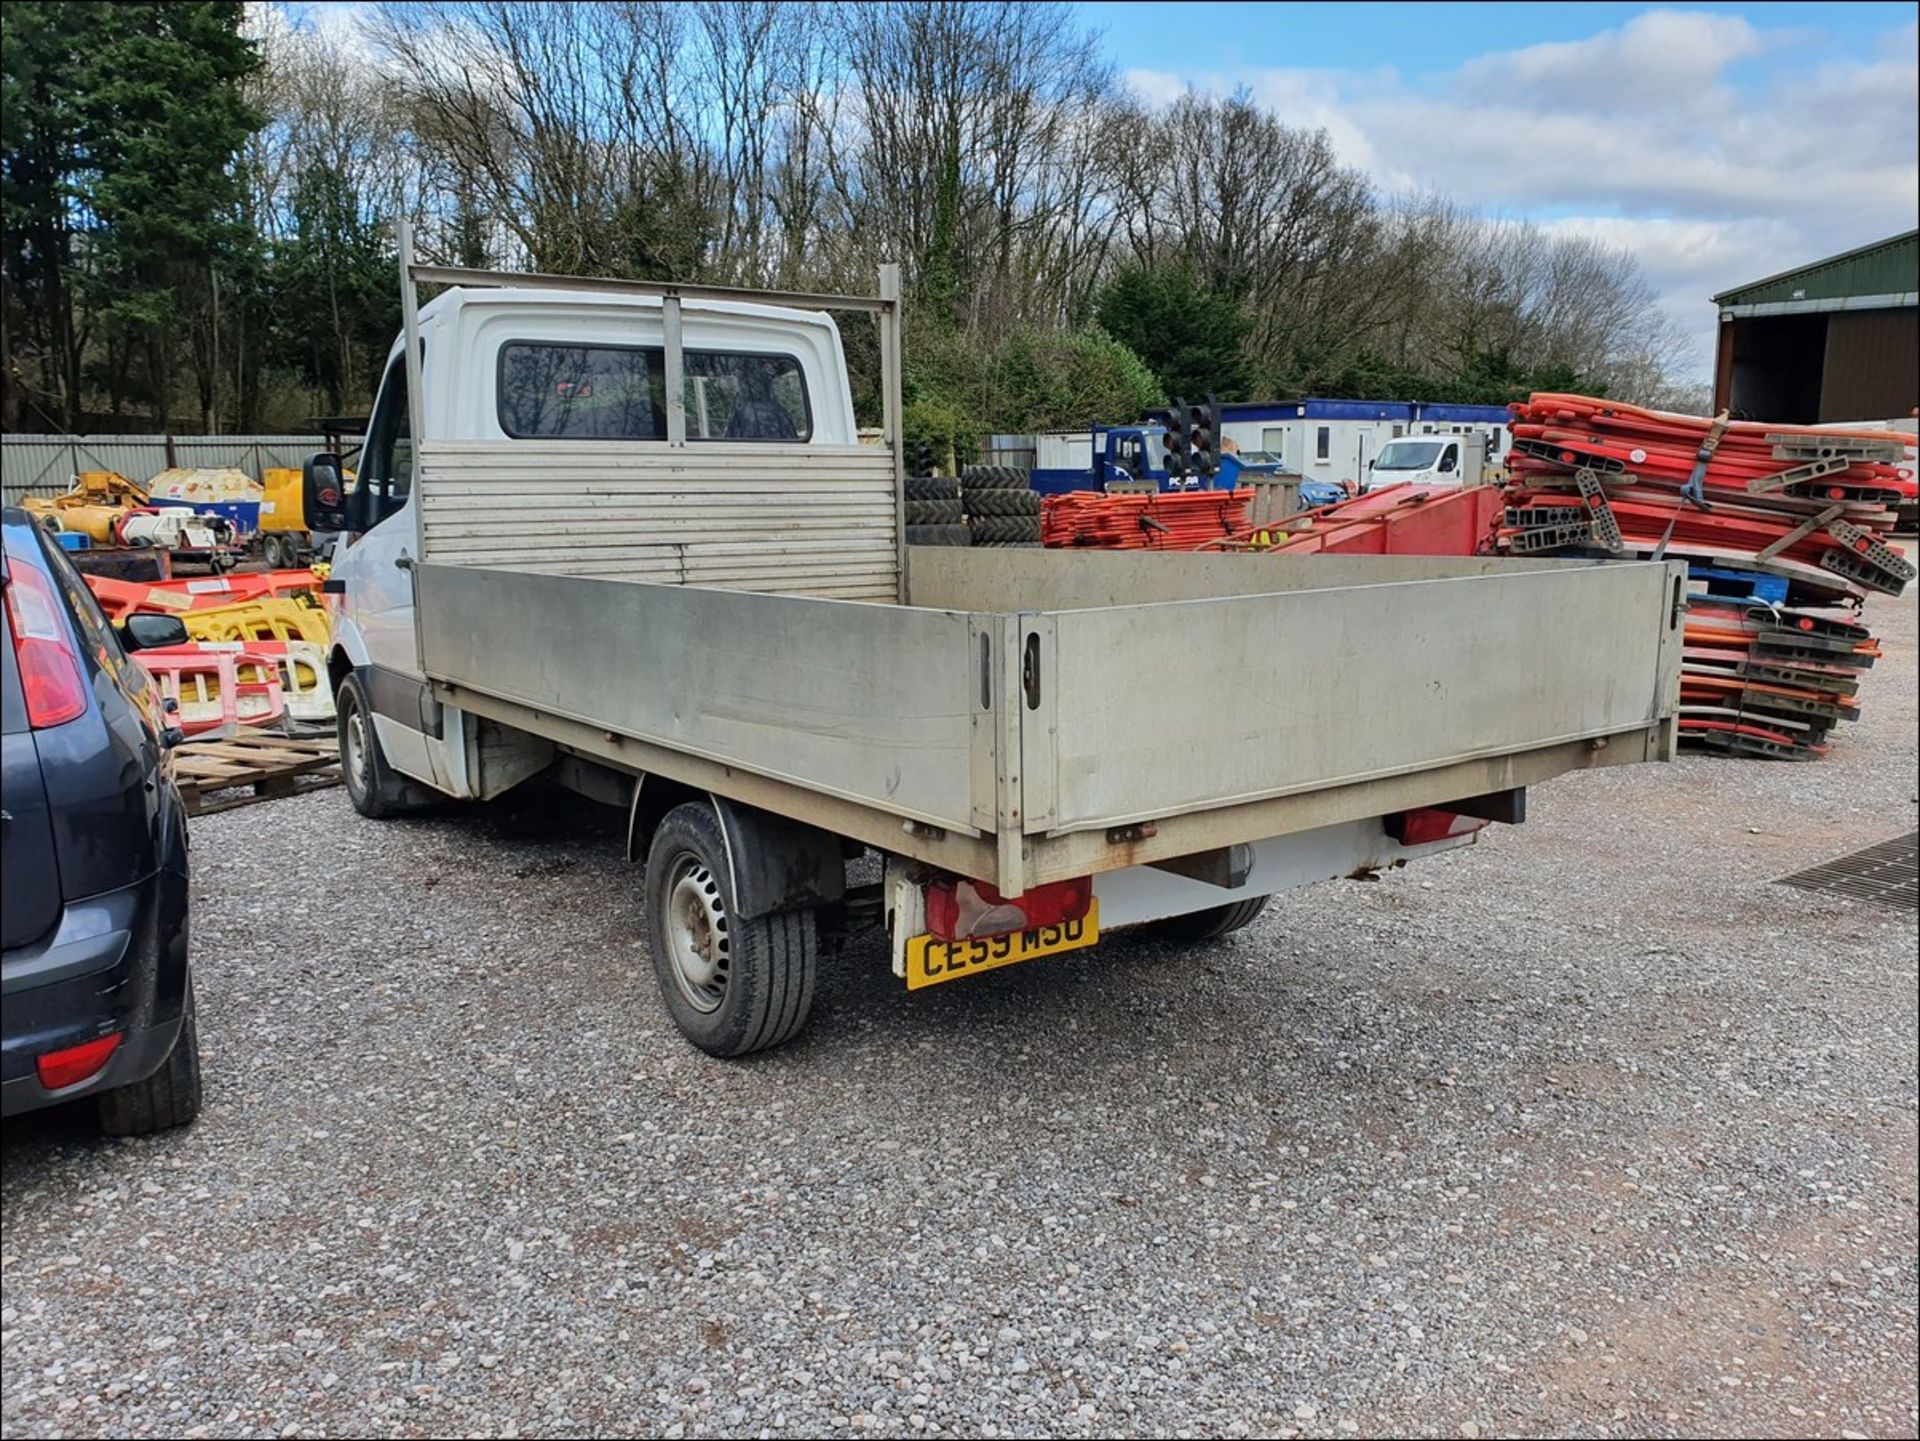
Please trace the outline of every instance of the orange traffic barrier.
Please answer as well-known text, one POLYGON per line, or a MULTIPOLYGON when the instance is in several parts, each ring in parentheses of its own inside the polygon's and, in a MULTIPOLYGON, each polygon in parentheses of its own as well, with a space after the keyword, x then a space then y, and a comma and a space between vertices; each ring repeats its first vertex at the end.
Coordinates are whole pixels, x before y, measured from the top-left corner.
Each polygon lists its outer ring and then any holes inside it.
POLYGON ((1075 491, 1042 497, 1042 542, 1045 546, 1192 551, 1245 525, 1252 491, 1238 488, 1230 491, 1163 492, 1140 494, 1075 491))
POLYGON ((173 580, 156 583, 136 583, 89 575, 85 580, 110 620, 117 621, 134 612, 176 613, 268 598, 289 598, 320 593, 321 577, 309 568, 173 580))

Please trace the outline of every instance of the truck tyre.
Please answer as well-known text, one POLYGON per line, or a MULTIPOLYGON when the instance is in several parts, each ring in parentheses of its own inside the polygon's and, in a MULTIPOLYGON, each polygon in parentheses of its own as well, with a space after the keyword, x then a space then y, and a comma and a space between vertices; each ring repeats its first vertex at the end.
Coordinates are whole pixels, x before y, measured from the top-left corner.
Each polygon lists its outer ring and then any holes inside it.
POLYGON ((909 500, 905 506, 905 522, 910 526, 927 526, 960 523, 963 517, 962 504, 958 498, 938 500, 909 500))
POLYGON ((421 788, 392 771, 384 759, 364 687, 357 673, 351 673, 342 680, 335 694, 337 739, 342 779, 355 810, 369 819, 386 819, 416 808, 428 798, 421 788))
POLYGON ((961 494, 960 480, 950 477, 919 476, 907 478, 904 483, 906 501, 917 501, 958 500, 961 494))
POLYGON ((1042 542, 1038 540, 1006 541, 984 541, 976 539, 973 543, 976 548, 1031 548, 1035 549, 1044 548, 1042 542))
POLYGON ((814 910, 802 909, 749 918, 732 915, 733 886, 727 844, 712 802, 704 800, 678 805, 659 822, 648 852, 645 883, 649 941, 658 985, 672 1019, 689 1041, 710 1055, 729 1059, 778 1045, 798 1034, 808 1018, 816 980, 818 945, 814 910))
POLYGON ((143 1135, 187 1124, 195 1119, 201 1106, 202 1094, 193 993, 189 985, 187 1004, 177 1039, 165 1062, 149 1078, 100 1094, 97 1100, 97 1121, 101 1133, 114 1136, 143 1135))
POLYGON ((1155 936, 1176 944, 1194 944, 1215 940, 1245 927, 1260 915, 1270 897, 1260 896, 1245 900, 1169 918, 1155 923, 1149 928, 1155 936))
POLYGON ((1041 539, 1040 522, 1038 516, 1005 516, 981 515, 973 518, 971 525, 974 543, 1011 542, 1037 542, 1041 539))
POLYGON ((907 525, 906 530, 906 544, 919 546, 967 546, 971 544, 971 533, 965 524, 942 524, 938 525, 907 525))
POLYGON ((979 516, 1037 516, 1041 510, 1041 497, 1031 490, 988 490, 977 492, 968 498, 967 503, 971 514, 979 516))
POLYGON ((975 492, 993 490, 1022 490, 1030 488, 1028 474, 1016 467, 996 466, 970 466, 963 471, 962 480, 963 491, 970 495, 975 492))

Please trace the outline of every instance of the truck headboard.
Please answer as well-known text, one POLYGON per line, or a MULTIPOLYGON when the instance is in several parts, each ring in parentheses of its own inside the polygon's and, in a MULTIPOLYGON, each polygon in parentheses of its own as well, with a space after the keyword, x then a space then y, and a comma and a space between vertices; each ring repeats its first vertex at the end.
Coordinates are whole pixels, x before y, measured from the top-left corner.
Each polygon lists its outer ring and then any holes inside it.
POLYGON ((423 561, 437 564, 889 602, 899 596, 898 505, 893 454, 885 446, 713 442, 671 447, 631 442, 429 440, 421 448, 419 475, 423 561))

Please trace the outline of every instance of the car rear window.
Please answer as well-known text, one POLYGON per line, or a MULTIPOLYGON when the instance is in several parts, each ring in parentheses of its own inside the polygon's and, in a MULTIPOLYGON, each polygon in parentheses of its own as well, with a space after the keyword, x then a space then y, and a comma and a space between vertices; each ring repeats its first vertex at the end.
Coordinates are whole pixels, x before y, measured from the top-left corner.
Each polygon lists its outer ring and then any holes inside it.
MULTIPOLYGON (((666 439, 664 356, 659 347, 588 346, 516 341, 502 345, 498 371, 498 419, 507 436, 528 439, 666 439)), ((807 441, 811 436, 810 402, 802 370, 796 358, 785 355, 689 350, 684 353, 684 392, 688 440, 807 441)))

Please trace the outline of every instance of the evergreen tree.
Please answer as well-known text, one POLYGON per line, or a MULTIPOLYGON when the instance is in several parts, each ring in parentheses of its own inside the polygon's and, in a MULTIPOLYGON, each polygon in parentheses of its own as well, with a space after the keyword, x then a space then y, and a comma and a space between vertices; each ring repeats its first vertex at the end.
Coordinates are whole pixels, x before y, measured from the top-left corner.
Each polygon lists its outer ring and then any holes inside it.
POLYGON ((1214 395, 1223 400, 1246 398, 1249 374, 1243 346, 1251 324, 1238 300, 1229 294, 1205 288, 1184 268, 1171 266, 1157 269, 1135 268, 1121 272, 1103 289, 1096 308, 1103 329, 1145 363, 1168 394, 1192 398, 1214 395))
POLYGON ((241 222, 234 159, 244 140, 265 121, 242 95, 241 83, 259 64, 255 48, 240 32, 242 6, 234 0, 173 0, 71 7, 93 11, 91 45, 78 55, 77 104, 82 150, 73 188, 93 256, 87 272, 87 294, 104 323, 125 333, 140 356, 160 429, 170 428, 171 400, 183 335, 194 345, 205 423, 212 422, 214 383, 218 370, 218 272, 254 242, 241 222))

